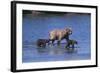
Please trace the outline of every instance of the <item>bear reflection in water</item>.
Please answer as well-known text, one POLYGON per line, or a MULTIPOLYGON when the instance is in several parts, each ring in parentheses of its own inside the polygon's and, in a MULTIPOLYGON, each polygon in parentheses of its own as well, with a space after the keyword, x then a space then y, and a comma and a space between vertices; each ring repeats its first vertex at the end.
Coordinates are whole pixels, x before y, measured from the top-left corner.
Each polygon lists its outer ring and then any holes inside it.
POLYGON ((50 45, 50 40, 48 39, 38 39, 37 42, 37 50, 42 53, 47 52, 49 52, 47 51, 49 47, 50 50, 49 51, 56 52, 57 53, 62 51, 69 52, 67 53, 75 52, 75 43, 77 46, 78 42, 75 40, 71 40, 71 39, 66 43, 61 43, 63 44, 58 46, 57 44, 55 45, 50 45), (55 50, 55 48, 56 48, 56 49, 55 50), (64 49, 63 50, 63 48, 64 48, 64 49), (46 49, 47 49, 47 50, 46 51, 46 49))

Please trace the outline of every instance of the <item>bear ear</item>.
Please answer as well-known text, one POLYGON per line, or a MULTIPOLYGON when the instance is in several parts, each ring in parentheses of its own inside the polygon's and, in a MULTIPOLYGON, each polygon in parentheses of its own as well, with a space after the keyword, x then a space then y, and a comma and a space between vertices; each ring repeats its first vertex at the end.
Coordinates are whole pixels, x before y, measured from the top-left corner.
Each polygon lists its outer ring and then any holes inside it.
POLYGON ((72 28, 70 27, 65 28, 66 31, 72 31, 72 28))
POLYGON ((72 30, 72 28, 71 27, 67 27, 64 29, 69 30, 67 29, 72 30))

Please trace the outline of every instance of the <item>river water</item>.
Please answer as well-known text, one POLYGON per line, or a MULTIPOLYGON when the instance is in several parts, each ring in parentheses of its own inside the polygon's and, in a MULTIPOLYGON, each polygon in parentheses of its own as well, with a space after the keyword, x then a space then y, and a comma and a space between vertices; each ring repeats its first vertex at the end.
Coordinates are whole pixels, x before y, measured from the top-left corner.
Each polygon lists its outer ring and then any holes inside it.
POLYGON ((23 17, 22 34, 23 34, 22 39, 23 43, 22 41, 23 46, 22 51, 22 62, 24 63, 35 62, 39 62, 56 61, 62 61, 67 60, 65 61, 72 60, 82 60, 91 59, 91 45, 90 41, 91 29, 91 16, 90 14, 76 13, 66 13, 62 14, 58 13, 59 14, 52 13, 48 13, 41 12, 37 14, 24 14, 23 17), (73 32, 71 36, 70 34, 70 39, 72 39, 78 41, 78 43, 75 47, 74 51, 69 52, 65 47, 66 45, 64 40, 61 41, 61 45, 59 46, 56 45, 57 42, 56 41, 54 46, 50 45, 48 46, 47 44, 46 48, 41 48, 37 47, 36 42, 39 39, 48 39, 49 37, 49 32, 54 29, 62 29, 66 27, 71 27, 73 32))

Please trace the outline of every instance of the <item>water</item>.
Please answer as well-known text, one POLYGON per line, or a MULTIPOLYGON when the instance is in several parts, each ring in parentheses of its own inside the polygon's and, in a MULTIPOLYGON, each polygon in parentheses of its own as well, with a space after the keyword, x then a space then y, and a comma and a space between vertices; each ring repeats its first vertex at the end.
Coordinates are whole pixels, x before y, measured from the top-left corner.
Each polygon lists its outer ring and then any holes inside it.
POLYGON ((91 57, 90 36, 91 32, 90 31, 91 27, 90 25, 91 23, 90 18, 91 20, 90 14, 83 14, 67 13, 63 14, 57 13, 59 14, 47 13, 41 12, 41 14, 33 15, 35 14, 24 14, 23 19, 23 30, 22 28, 23 34, 23 42, 22 55, 22 59, 23 63, 34 62, 38 62, 55 61, 60 61, 67 60, 65 61, 72 60, 82 60, 91 59, 91 57), (47 44, 46 48, 38 48, 36 45, 37 38, 38 39, 48 39, 49 37, 49 32, 54 29, 56 28, 57 30, 57 28, 62 29, 66 27, 71 27, 73 31, 72 35, 70 35, 70 39, 73 39, 78 41, 78 45, 75 45, 75 50, 71 52, 70 52, 65 48, 66 44, 65 45, 65 40, 62 40, 61 42, 61 46, 57 46, 55 41, 55 46, 50 45, 48 46, 47 44))

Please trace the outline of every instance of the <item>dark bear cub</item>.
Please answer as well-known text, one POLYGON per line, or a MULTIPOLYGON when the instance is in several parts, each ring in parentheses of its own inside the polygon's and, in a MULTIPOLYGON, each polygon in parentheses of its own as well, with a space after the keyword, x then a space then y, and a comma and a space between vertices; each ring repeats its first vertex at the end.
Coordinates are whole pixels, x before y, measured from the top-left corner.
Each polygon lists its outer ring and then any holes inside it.
POLYGON ((78 43, 76 40, 68 40, 66 47, 68 49, 72 48, 74 51, 75 45, 75 44, 79 44, 78 43))
POLYGON ((47 39, 38 39, 37 42, 37 46, 40 47, 44 47, 45 49, 47 43, 49 46, 49 41, 51 40, 47 39))

